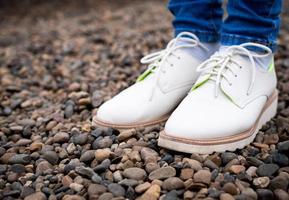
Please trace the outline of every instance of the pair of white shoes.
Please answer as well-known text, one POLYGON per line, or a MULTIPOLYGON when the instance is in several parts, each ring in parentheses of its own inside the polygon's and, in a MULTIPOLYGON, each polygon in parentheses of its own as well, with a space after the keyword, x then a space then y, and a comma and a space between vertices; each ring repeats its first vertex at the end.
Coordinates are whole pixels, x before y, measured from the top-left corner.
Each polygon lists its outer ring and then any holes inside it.
POLYGON ((220 152, 228 150, 232 151, 238 148, 242 148, 253 141, 259 129, 276 114, 277 102, 276 77, 273 59, 268 69, 256 67, 256 59, 273 54, 269 48, 260 44, 250 43, 229 47, 225 50, 216 53, 204 62, 197 56, 191 55, 186 49, 199 47, 206 50, 205 46, 201 44, 197 37, 191 33, 183 32, 173 39, 164 50, 145 56, 140 62, 149 65, 148 69, 139 77, 136 83, 123 91, 102 105, 93 119, 93 124, 121 129, 134 128, 153 125, 167 120, 164 131, 160 132, 158 144, 163 147, 178 151, 190 153, 205 153, 220 152), (258 54, 248 50, 249 46, 262 49, 265 53, 258 54))

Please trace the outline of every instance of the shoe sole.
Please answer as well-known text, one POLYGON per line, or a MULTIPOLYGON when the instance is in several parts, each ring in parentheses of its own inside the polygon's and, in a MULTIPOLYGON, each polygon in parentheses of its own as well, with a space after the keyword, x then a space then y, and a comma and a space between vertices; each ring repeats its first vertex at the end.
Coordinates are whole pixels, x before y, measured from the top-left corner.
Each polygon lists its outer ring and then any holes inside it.
POLYGON ((241 149, 252 142, 260 129, 265 124, 269 121, 275 116, 277 111, 278 96, 278 92, 279 91, 275 90, 266 103, 263 109, 253 127, 247 131, 237 134, 230 136, 219 138, 210 139, 204 140, 192 140, 183 138, 173 137, 169 135, 164 131, 160 132, 158 143, 159 146, 169 149, 182 152, 190 153, 209 154, 215 152, 234 151, 237 149, 241 149))
POLYGON ((146 122, 142 122, 126 124, 116 124, 107 122, 99 119, 95 116, 92 120, 92 125, 95 126, 109 127, 117 129, 126 129, 141 128, 156 125, 166 121, 169 118, 170 114, 168 114, 155 120, 146 122))

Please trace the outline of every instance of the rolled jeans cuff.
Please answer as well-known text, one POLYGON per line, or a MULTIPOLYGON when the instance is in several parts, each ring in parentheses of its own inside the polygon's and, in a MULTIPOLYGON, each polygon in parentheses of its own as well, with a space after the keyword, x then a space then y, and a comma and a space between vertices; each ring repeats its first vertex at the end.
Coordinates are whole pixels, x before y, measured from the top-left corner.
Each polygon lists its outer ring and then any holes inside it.
MULTIPOLYGON (((272 50, 273 53, 276 52, 277 48, 277 43, 274 41, 269 41, 256 38, 249 37, 238 35, 232 34, 222 33, 221 38, 221 44, 230 46, 231 45, 238 45, 249 42, 256 43, 264 45, 268 47, 272 50)), ((249 49, 253 51, 261 52, 265 51, 257 47, 249 47, 249 49)))
POLYGON ((180 33, 185 31, 190 32, 194 34, 198 37, 201 42, 209 43, 213 43, 221 41, 220 40, 220 34, 219 34, 215 32, 203 31, 187 28, 176 28, 175 31, 175 36, 176 36, 180 33))

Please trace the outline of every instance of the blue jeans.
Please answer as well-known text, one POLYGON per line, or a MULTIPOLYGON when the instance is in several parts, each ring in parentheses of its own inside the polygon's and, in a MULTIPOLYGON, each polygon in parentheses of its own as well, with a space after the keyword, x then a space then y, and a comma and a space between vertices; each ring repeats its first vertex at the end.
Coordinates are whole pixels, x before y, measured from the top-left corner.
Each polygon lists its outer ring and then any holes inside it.
POLYGON ((223 22, 222 0, 170 0, 168 7, 169 9, 175 17, 173 24, 175 30, 175 34, 185 31, 191 32, 197 35, 202 42, 221 42, 222 45, 236 45, 248 42, 253 42, 262 44, 267 46, 274 51, 276 50, 276 42, 280 25, 280 16, 282 5, 282 0, 229 0, 227 6, 228 17, 223 22))

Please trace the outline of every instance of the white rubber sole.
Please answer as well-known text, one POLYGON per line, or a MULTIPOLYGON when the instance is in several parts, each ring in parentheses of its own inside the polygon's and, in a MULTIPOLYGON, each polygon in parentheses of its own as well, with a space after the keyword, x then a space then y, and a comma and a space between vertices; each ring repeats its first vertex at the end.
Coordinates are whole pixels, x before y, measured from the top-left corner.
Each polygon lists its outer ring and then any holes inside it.
POLYGON ((249 130, 239 134, 223 138, 218 138, 204 141, 200 140, 191 140, 169 136, 163 130, 160 134, 158 142, 159 146, 177 151, 189 153, 210 154, 214 152, 234 151, 237 149, 241 149, 252 142, 256 136, 258 132, 262 127, 265 124, 269 121, 276 115, 277 110, 278 98, 278 94, 276 90, 273 95, 269 98, 267 105, 264 108, 261 114, 257 120, 254 126, 249 130))
POLYGON ((108 127, 118 129, 134 129, 140 128, 147 127, 159 124, 166 121, 169 118, 170 114, 168 114, 164 116, 152 121, 142 122, 127 124, 117 124, 104 121, 99 119, 95 116, 92 120, 92 125, 95 126, 108 127))

